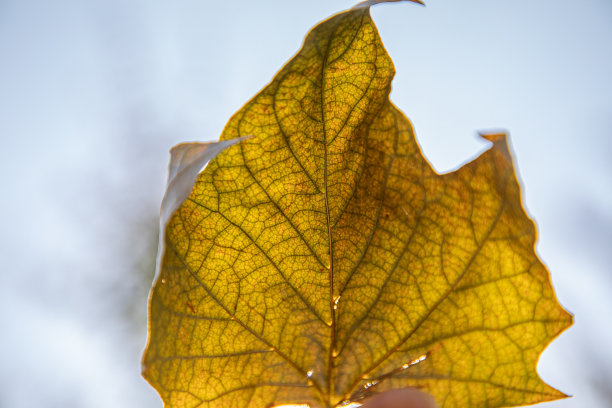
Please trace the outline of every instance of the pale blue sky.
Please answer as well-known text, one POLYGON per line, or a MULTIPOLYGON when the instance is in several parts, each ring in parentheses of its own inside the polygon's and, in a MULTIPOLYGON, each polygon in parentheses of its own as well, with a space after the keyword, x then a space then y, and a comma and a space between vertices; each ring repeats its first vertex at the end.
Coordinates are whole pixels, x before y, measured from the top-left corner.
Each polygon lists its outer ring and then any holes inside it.
MULTIPOLYGON (((2 283, 0 287, 0 383, 0 407, 160 407, 156 393, 140 377, 139 359, 144 340, 143 294, 135 289, 134 262, 128 255, 146 253, 149 239, 136 234, 155 215, 162 198, 169 148, 180 141, 216 140, 228 118, 258 91, 298 49, 306 32, 322 19, 355 3, 343 0, 280 1, 276 0, 211 2, 203 0, 0 0, 0 135, 2 143, 0 256, 2 283), (125 319, 116 302, 135 299, 136 325, 125 319)), ((610 0, 534 0, 521 2, 502 0, 428 0, 426 9, 412 4, 378 5, 372 13, 397 70, 391 99, 413 120, 422 149, 437 170, 447 171, 474 157, 487 146, 474 136, 477 129, 509 129, 527 208, 539 226, 538 252, 549 268, 560 302, 576 315, 576 325, 554 342, 541 358, 540 371, 545 380, 576 398, 542 405, 546 408, 609 407, 592 383, 607 368, 607 384, 612 383, 612 209, 612 7, 610 0)))

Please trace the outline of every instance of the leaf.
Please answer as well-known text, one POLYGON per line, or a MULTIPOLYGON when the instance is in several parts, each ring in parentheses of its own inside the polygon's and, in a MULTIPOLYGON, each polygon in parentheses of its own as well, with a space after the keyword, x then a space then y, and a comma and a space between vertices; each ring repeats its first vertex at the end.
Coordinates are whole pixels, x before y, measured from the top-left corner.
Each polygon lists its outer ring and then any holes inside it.
POLYGON ((260 93, 231 118, 220 140, 233 140, 244 135, 254 136, 221 152, 199 176, 191 194, 169 220, 165 234, 166 247, 160 274, 150 297, 149 342, 143 360, 143 375, 159 392, 167 407, 262 407, 291 403, 306 403, 314 407, 330 407, 363 400, 381 391, 412 386, 430 393, 441 407, 496 407, 528 404, 565 397, 537 377, 537 358, 548 343, 571 324, 571 316, 557 303, 548 273, 534 252, 535 228, 522 207, 519 189, 504 134, 484 135, 493 146, 476 159, 453 173, 437 175, 421 155, 409 120, 388 100, 394 69, 369 14, 367 3, 322 22, 308 34, 301 50, 260 93))

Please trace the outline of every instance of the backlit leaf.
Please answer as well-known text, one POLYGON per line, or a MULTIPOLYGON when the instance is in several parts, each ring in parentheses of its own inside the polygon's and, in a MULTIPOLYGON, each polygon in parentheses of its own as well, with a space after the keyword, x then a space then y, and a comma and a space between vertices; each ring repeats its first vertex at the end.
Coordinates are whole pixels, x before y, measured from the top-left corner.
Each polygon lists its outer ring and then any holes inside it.
POLYGON ((144 376, 159 391, 167 407, 266 407, 278 404, 306 403, 314 407, 331 407, 368 398, 376 392, 413 386, 431 394, 441 408, 495 407, 531 404, 565 396, 541 381, 536 372, 537 358, 548 343, 571 323, 571 316, 557 303, 547 271, 534 252, 535 228, 525 213, 504 134, 484 135, 493 144, 487 152, 453 173, 438 175, 420 153, 410 121, 388 100, 394 69, 368 12, 372 0, 322 22, 309 33, 301 50, 256 97, 232 117, 221 136, 221 141, 252 135, 220 153, 198 177, 192 192, 168 221, 161 270, 150 297, 149 343, 144 358, 144 376))

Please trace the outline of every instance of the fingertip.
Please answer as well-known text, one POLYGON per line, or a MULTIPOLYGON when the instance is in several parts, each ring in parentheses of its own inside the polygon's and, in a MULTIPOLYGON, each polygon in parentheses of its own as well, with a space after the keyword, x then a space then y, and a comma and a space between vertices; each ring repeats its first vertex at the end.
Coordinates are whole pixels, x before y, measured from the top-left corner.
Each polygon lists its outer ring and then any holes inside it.
POLYGON ((401 389, 396 389, 375 395, 375 396, 365 401, 361 408, 435 408, 437 407, 433 398, 429 395, 413 388, 403 388, 401 389))

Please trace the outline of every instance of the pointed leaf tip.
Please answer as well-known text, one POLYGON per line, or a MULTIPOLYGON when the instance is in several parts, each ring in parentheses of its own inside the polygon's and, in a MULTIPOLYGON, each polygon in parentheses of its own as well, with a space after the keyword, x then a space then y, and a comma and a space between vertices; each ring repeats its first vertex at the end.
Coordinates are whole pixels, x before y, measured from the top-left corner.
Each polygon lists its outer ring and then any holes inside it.
POLYGON ((497 143, 506 141, 507 137, 507 133, 504 131, 499 131, 497 132, 479 132, 479 136, 494 143, 497 143))
POLYGON ((416 3, 425 6, 425 3, 421 0, 366 0, 354 6, 353 9, 364 8, 368 8, 372 6, 380 3, 401 2, 406 1, 416 3))

